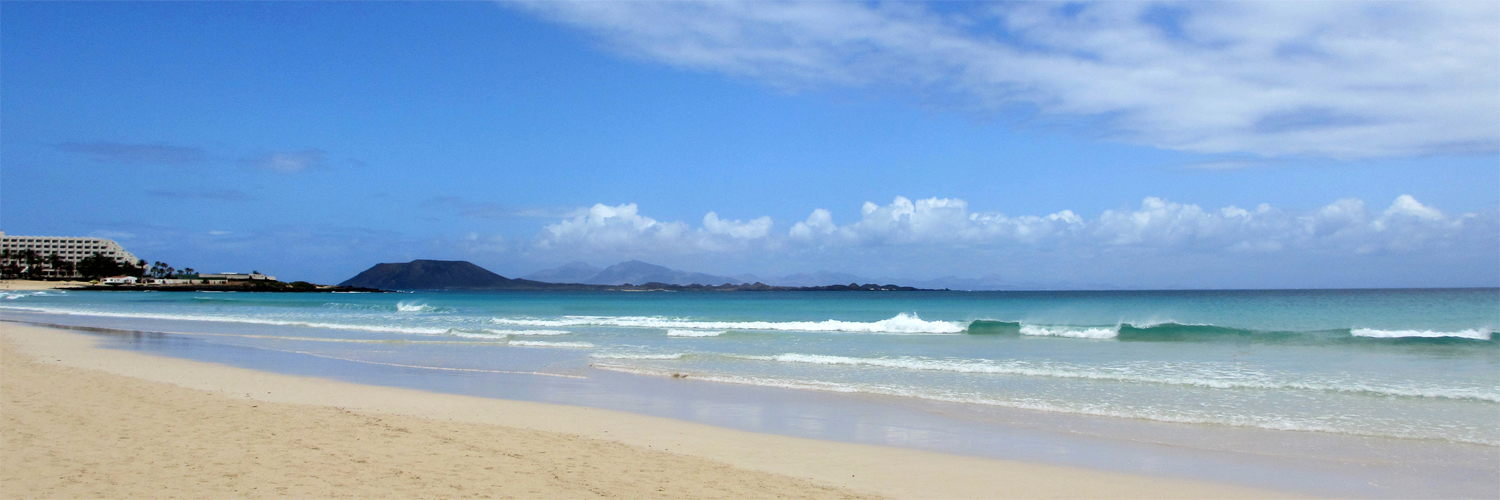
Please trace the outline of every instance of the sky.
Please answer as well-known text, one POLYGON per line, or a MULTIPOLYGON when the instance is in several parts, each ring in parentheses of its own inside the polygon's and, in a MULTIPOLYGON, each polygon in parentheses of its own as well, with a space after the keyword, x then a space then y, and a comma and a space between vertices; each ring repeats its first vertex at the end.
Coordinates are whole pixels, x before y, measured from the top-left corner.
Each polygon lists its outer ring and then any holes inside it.
POLYGON ((630 259, 713 274, 775 276, 824 270, 908 282, 949 276, 1062 288, 1303 288, 1500 286, 1500 2, 812 2, 6 2, 0 5, 0 229, 7 234, 111 237, 143 259, 211 272, 258 270, 289 280, 337 283, 377 263, 429 259, 468 260, 511 278, 576 260, 603 266, 630 259))

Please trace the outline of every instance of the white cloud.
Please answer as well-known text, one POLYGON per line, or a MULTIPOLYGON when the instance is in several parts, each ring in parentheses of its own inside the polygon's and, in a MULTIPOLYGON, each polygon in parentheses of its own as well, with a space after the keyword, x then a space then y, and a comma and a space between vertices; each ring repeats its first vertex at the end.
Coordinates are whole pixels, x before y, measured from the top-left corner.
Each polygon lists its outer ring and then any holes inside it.
POLYGON ((721 219, 714 211, 706 214, 700 229, 681 222, 663 222, 640 214, 637 204, 595 205, 583 215, 546 226, 535 245, 545 249, 647 254, 723 254, 749 251, 792 252, 813 249, 927 248, 952 254, 966 248, 1029 252, 1064 247, 1093 252, 1127 248, 1161 255, 1184 252, 1237 254, 1247 252, 1261 253, 1291 250, 1347 255, 1389 252, 1406 253, 1461 244, 1500 247, 1500 213, 1450 215, 1424 205, 1409 195, 1401 195, 1384 211, 1371 211, 1361 199, 1345 199, 1308 211, 1283 210, 1262 204, 1252 210, 1231 206, 1212 209, 1147 196, 1137 208, 1105 211, 1089 220, 1067 209, 1047 215, 1011 215, 995 212, 972 212, 965 200, 949 198, 910 199, 898 196, 887 205, 864 202, 858 220, 841 226, 834 222, 833 212, 819 208, 784 233, 772 233, 773 221, 767 216, 745 222, 721 219))
POLYGON ((317 149, 306 149, 308 150, 285 152, 274 152, 257 157, 243 160, 241 164, 280 173, 295 173, 311 169, 326 168, 325 152, 317 149))
POLYGON ((739 239, 749 239, 762 238, 768 234, 772 226, 771 217, 765 216, 743 223, 738 220, 721 220, 715 212, 710 212, 703 218, 703 227, 708 233, 725 235, 739 239))
POLYGON ((899 196, 887 206, 864 203, 861 220, 845 226, 825 226, 817 234, 794 227, 789 236, 806 240, 818 234, 826 235, 822 244, 889 245, 963 244, 980 246, 1013 247, 1064 244, 1077 248, 1140 248, 1161 251, 1275 251, 1290 248, 1339 253, 1408 252, 1495 230, 1496 214, 1452 216, 1422 204, 1409 195, 1401 195, 1383 212, 1371 213, 1360 199, 1344 199, 1305 213, 1275 209, 1263 203, 1253 211, 1232 206, 1212 210, 1147 196, 1136 209, 1104 211, 1098 218, 1089 221, 1068 210, 1044 216, 1012 216, 990 212, 969 212, 964 200, 936 198, 914 201, 899 196))
MULTIPOLYGON (((593 30, 624 54, 683 67, 754 79, 788 90, 828 86, 906 90, 936 101, 990 112, 1024 105, 1055 117, 1084 117, 1098 122, 1119 139, 1182 151, 1358 158, 1497 151, 1500 142, 1500 2, 1116 2, 1080 3, 1026 2, 946 4, 942 13, 909 3, 821 2, 715 2, 540 2, 525 4, 545 16, 593 30)), ((1232 168, 1238 165, 1220 162, 1211 167, 1232 168)))
POLYGON ((661 222, 640 214, 637 204, 631 203, 611 207, 603 204, 597 204, 587 210, 586 214, 545 226, 536 244, 539 248, 566 251, 585 251, 604 250, 624 254, 670 254, 704 252, 719 252, 745 248, 748 243, 765 239, 773 225, 769 216, 746 221, 720 219, 715 212, 709 212, 703 219, 704 227, 695 229, 682 222, 661 222))
POLYGON ((820 235, 825 235, 830 234, 837 230, 837 225, 833 222, 831 212, 825 209, 815 209, 805 221, 796 223, 790 230, 789 235, 794 238, 801 239, 810 239, 820 235))

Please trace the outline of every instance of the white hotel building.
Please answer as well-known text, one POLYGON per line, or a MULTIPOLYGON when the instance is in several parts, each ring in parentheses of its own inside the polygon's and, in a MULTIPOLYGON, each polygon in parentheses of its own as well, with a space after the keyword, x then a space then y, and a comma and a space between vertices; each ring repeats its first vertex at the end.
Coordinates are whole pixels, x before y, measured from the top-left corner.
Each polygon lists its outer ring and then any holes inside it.
POLYGON ((101 238, 45 236, 12 236, 0 231, 0 249, 9 250, 11 255, 11 261, 19 260, 14 256, 19 252, 33 250, 44 259, 55 253, 64 261, 76 263, 96 253, 122 264, 138 265, 139 261, 136 256, 126 250, 115 241, 101 238))

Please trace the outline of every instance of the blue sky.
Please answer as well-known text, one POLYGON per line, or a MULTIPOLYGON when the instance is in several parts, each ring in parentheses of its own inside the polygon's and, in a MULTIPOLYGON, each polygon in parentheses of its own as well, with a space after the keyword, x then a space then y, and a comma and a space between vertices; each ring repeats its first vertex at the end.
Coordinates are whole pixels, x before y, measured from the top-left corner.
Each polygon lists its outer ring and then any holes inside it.
POLYGON ((577 259, 603 266, 631 258, 702 272, 769 276, 823 270, 897 279, 990 276, 993 281, 1159 287, 1496 286, 1500 278, 1500 8, 1492 3, 839 3, 295 3, 6 3, 0 7, 0 229, 9 234, 113 236, 140 257, 210 271, 259 270, 291 279, 338 282, 375 263, 427 258, 469 260, 511 277, 577 259))

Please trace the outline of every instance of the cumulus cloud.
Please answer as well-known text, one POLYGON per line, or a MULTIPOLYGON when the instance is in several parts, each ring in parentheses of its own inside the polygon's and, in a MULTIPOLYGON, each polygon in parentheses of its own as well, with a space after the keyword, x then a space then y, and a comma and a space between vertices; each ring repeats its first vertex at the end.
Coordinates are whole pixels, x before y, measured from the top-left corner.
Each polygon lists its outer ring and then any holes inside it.
POLYGON ((705 231, 711 234, 726 235, 732 238, 741 239, 753 239, 765 237, 769 233, 772 226, 771 217, 765 216, 743 223, 738 220, 728 220, 720 219, 715 212, 710 212, 703 218, 703 227, 705 231))
POLYGON ((860 208, 859 219, 844 225, 835 224, 832 211, 820 208, 782 234, 772 232, 773 221, 767 216, 745 222, 721 219, 714 211, 706 214, 700 229, 683 222, 663 222, 641 214, 636 203, 616 206, 595 205, 584 214, 546 226, 537 242, 539 247, 664 254, 729 253, 754 249, 782 251, 817 248, 929 248, 960 252, 962 248, 1025 251, 1065 247, 1093 251, 1131 249, 1159 254, 1186 252, 1236 254, 1294 250, 1336 254, 1404 253, 1462 245, 1500 250, 1500 213, 1450 215, 1403 194, 1385 209, 1370 210, 1361 199, 1342 199, 1309 211, 1278 209, 1265 204, 1249 209, 1232 206, 1210 209, 1148 196, 1136 208, 1108 210, 1089 220, 1068 209, 1047 215, 1017 215, 971 210, 967 201, 951 198, 910 199, 899 196, 885 206, 868 201, 860 208))
POLYGON ((199 148, 160 144, 132 144, 109 142, 64 142, 55 147, 60 151, 82 154, 104 162, 135 164, 190 165, 202 164, 208 162, 208 155, 203 149, 199 148))
POLYGON ((941 13, 920 4, 853 2, 713 2, 537 2, 524 5, 544 16, 593 31, 620 53, 685 68, 725 73, 792 90, 830 86, 904 91, 947 105, 982 111, 1036 110, 1047 116, 1101 124, 1106 134, 1125 141, 1191 152, 1353 158, 1497 152, 1500 142, 1500 2, 1024 2, 945 4, 941 13))
POLYGON ((605 250, 626 255, 634 253, 669 254, 704 252, 720 252, 748 248, 749 243, 766 241, 773 224, 769 217, 762 217, 745 222, 722 219, 713 211, 705 215, 702 228, 693 228, 682 222, 662 222, 640 214, 636 203, 614 206, 596 204, 581 215, 545 226, 536 243, 539 248, 573 250, 605 250))
MULTIPOLYGON (((1149 196, 1135 209, 1107 210, 1091 221, 1067 210, 1044 216, 1012 216, 990 212, 970 212, 962 200, 932 198, 914 202, 901 196, 885 207, 866 202, 859 221, 824 232, 837 241, 860 245, 951 243, 1010 246, 1061 243, 1076 247, 1103 249, 1127 247, 1171 251, 1269 252, 1292 248, 1336 253, 1407 252, 1449 244, 1463 238, 1495 236, 1496 214, 1467 214, 1451 216, 1402 194, 1384 211, 1373 212, 1359 199, 1343 199, 1311 211, 1299 212, 1272 208, 1263 204, 1251 210, 1233 206, 1210 209, 1149 196)), ((805 236, 794 232, 791 237, 805 236)))
POLYGON ((326 155, 324 151, 317 149, 305 149, 307 150, 284 152, 275 152, 243 160, 241 164, 254 168, 263 169, 279 173, 294 173, 314 169, 326 168, 326 155))

